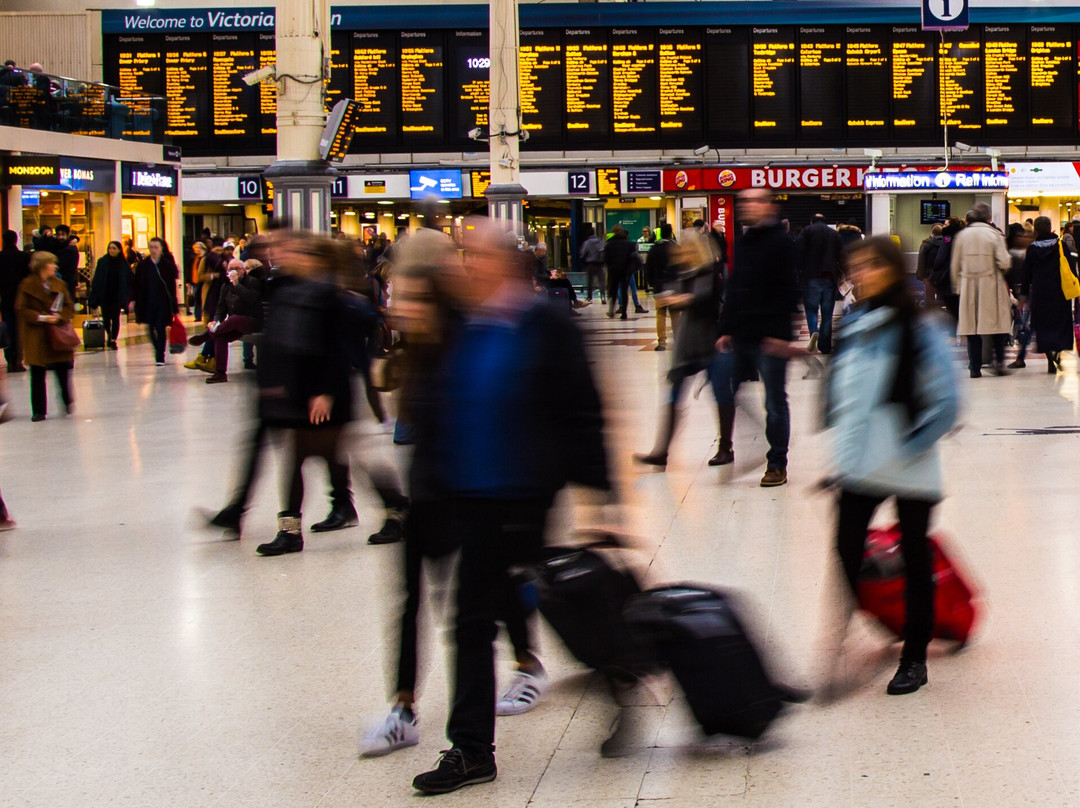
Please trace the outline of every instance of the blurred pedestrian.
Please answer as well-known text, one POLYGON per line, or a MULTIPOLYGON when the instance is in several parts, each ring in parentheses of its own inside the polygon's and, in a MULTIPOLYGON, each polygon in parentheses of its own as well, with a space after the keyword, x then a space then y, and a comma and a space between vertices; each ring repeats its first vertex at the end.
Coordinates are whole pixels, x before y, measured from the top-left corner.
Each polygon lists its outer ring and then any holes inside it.
POLYGON ((719 407, 720 433, 718 452, 710 464, 724 465, 734 461, 733 436, 736 391, 743 381, 760 376, 765 388, 767 456, 767 469, 760 483, 763 488, 786 484, 790 420, 786 383, 787 363, 792 353, 792 320, 798 296, 795 266, 794 243, 780 222, 777 207, 770 194, 764 188, 741 191, 738 202, 740 217, 748 226, 736 245, 733 269, 727 287, 712 372, 713 391, 719 407))
POLYGON ((664 221, 659 228, 660 239, 652 246, 646 257, 645 270, 646 281, 653 291, 656 314, 656 324, 657 344, 654 351, 667 351, 667 323, 670 318, 673 338, 677 340, 677 327, 680 309, 669 306, 669 299, 675 292, 675 287, 678 277, 678 265, 674 258, 677 245, 673 238, 671 225, 664 221))
MULTIPOLYGON (((467 785, 496 779, 494 748, 496 701, 493 650, 497 616, 512 608, 523 609, 519 588, 510 575, 511 568, 538 562, 549 508, 556 493, 571 481, 607 491, 610 487, 603 437, 603 416, 580 334, 563 311, 535 296, 527 277, 518 274, 515 256, 501 233, 485 220, 478 220, 464 236, 470 295, 467 317, 444 363, 438 413, 437 459, 440 482, 450 501, 452 525, 462 548, 458 573, 454 697, 447 732, 452 744, 434 770, 416 776, 412 786, 423 793, 446 793, 467 785)), ((531 699, 540 671, 521 664, 514 684, 522 699, 531 699)))
POLYGON ((179 310, 175 289, 179 278, 179 270, 172 255, 163 239, 156 237, 150 240, 148 247, 148 256, 140 261, 135 270, 133 299, 136 316, 136 322, 147 326, 154 353, 156 367, 164 366, 167 343, 167 328, 173 317, 179 310))
POLYGON ((603 259, 606 267, 608 280, 608 317, 615 317, 617 303, 620 319, 627 320, 628 291, 630 275, 635 270, 637 263, 634 257, 637 251, 636 244, 628 238, 627 231, 620 225, 616 225, 610 238, 603 248, 603 259))
POLYGON ((117 350, 120 325, 120 313, 126 305, 129 298, 128 284, 130 276, 130 270, 124 257, 121 243, 112 240, 107 247, 107 253, 99 259, 95 267, 88 304, 89 309, 100 307, 107 340, 107 345, 110 350, 117 350))
POLYGON ((832 350, 832 321, 837 294, 837 284, 840 273, 840 256, 843 246, 838 233, 827 225, 825 215, 818 213, 813 216, 811 224, 802 231, 797 242, 803 288, 803 298, 806 321, 810 334, 809 351, 819 350, 823 354, 830 354, 832 350))
POLYGON ((16 300, 19 285, 29 274, 30 254, 18 248, 18 234, 13 230, 5 230, 2 236, 2 249, 0 249, 0 320, 9 324, 8 333, 9 344, 4 349, 8 372, 25 372, 22 354, 22 345, 15 313, 16 300))
POLYGON ((1070 271, 1058 237, 1052 231, 1052 222, 1048 217, 1040 216, 1034 220, 1035 241, 1027 248, 1025 260, 1022 265, 1019 304, 1021 308, 1030 310, 1030 324, 1040 352, 1046 354, 1048 374, 1063 371, 1060 355, 1062 351, 1072 350, 1074 341, 1072 305, 1065 295, 1062 284, 1062 261, 1066 264, 1065 271, 1070 271))
POLYGON ((602 306, 605 302, 604 255, 604 241, 596 234, 593 223, 584 223, 581 228, 585 239, 580 248, 579 254, 587 277, 585 303, 591 303, 594 286, 598 290, 602 306))
POLYGON ((1002 232, 990 223, 990 207, 985 203, 976 203, 971 212, 971 222, 963 231, 957 234, 951 251, 950 264, 952 287, 959 296, 959 315, 957 335, 967 337, 970 378, 980 378, 983 358, 983 336, 989 336, 993 344, 993 371, 998 376, 1006 374, 1004 358, 1007 337, 1012 328, 1011 302, 1005 276, 1012 264, 1002 232))
POLYGON ((942 471, 935 444, 954 426, 958 412, 958 393, 943 329, 922 316, 908 284, 906 268, 900 250, 888 236, 871 237, 848 249, 848 274, 856 286, 857 305, 842 323, 840 344, 830 368, 826 389, 826 423, 834 437, 835 482, 840 486, 837 548, 851 596, 856 595, 869 524, 880 503, 895 496, 901 532, 901 549, 906 577, 906 620, 899 668, 887 687, 889 695, 912 694, 927 682, 926 653, 934 623, 934 584, 927 532, 933 506, 942 498, 942 471))
POLYGON ((19 322, 25 362, 29 367, 32 422, 45 421, 47 414, 46 371, 53 370, 66 411, 69 415, 74 408, 69 376, 74 364, 74 348, 55 347, 50 328, 71 322, 74 316, 74 304, 68 287, 58 276, 57 257, 51 253, 40 251, 31 255, 29 267, 31 274, 20 283, 16 303, 16 312, 19 322))

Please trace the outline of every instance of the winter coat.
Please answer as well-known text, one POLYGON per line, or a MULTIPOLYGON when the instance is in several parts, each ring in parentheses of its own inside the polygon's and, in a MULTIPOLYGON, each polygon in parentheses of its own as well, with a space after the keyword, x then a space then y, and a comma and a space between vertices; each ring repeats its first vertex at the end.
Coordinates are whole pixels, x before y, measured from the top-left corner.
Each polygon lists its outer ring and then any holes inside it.
POLYGON ((580 252, 580 256, 583 263, 588 264, 598 264, 603 262, 604 258, 604 242, 594 233, 581 245, 580 252))
POLYGON ((227 263, 223 257, 220 249, 216 248, 208 253, 200 268, 198 279, 201 284, 203 322, 209 322, 212 314, 217 311, 219 297, 226 281, 227 263))
POLYGON ((137 323, 148 323, 151 312, 156 310, 165 314, 167 320, 179 311, 176 295, 176 285, 179 278, 179 271, 172 256, 163 254, 160 263, 155 265, 152 259, 148 256, 140 261, 135 270, 133 296, 137 323))
POLYGON ((218 304, 214 317, 217 322, 222 322, 228 315, 243 315, 255 319, 257 324, 261 324, 262 316, 262 283, 256 278, 246 273, 235 285, 227 281, 218 298, 218 304))
POLYGON ((120 308, 126 305, 129 299, 129 289, 130 269, 122 254, 115 259, 105 254, 97 262, 92 280, 88 304, 90 308, 100 307, 120 308), (114 275, 116 279, 111 288, 113 297, 109 300, 110 286, 110 280, 114 275))
POLYGON ((1011 268, 1011 258, 1006 247, 1004 236, 989 223, 975 222, 960 231, 953 240, 950 269, 953 293, 959 295, 959 314, 957 336, 1007 334, 1012 328, 1011 302, 1004 275, 1011 268))
POLYGON ((831 430, 835 474, 843 489, 871 496, 897 496, 934 501, 942 497, 942 474, 936 444, 955 424, 959 409, 959 394, 947 344, 947 331, 927 318, 916 319, 910 326, 909 349, 913 352, 912 393, 917 407, 914 419, 906 403, 894 400, 904 331, 895 308, 883 306, 872 310, 860 304, 841 322, 837 347, 831 363, 826 392, 826 424, 831 430))
POLYGON ((670 290, 678 277, 677 268, 672 259, 672 252, 676 244, 672 239, 662 239, 653 245, 647 254, 645 264, 645 276, 647 284, 656 292, 670 290))
POLYGON ((620 234, 611 238, 604 246, 603 257, 610 277, 621 278, 628 278, 637 265, 633 259, 637 251, 637 245, 628 239, 626 235, 620 234))
POLYGON ((932 271, 935 265, 935 261, 941 248, 945 242, 944 236, 939 235, 929 237, 922 242, 918 255, 916 274, 916 278, 924 281, 929 280, 932 271))
POLYGON ((1061 283, 1059 238, 1055 235, 1048 238, 1033 242, 1028 248, 1021 272, 1020 294, 1029 298, 1031 310, 1031 327, 1035 334, 1039 352, 1069 350, 1073 349, 1072 304, 1065 298, 1061 283))
POLYGON ((736 243, 733 268, 726 285, 725 305, 720 320, 719 335, 731 335, 737 343, 754 348, 766 337, 792 341, 792 319, 799 296, 795 270, 794 244, 779 222, 761 226, 749 228, 736 243))
POLYGON ((823 277, 834 280, 839 274, 839 260, 843 245, 838 233, 823 222, 816 222, 803 230, 798 240, 801 263, 801 280, 804 287, 809 280, 823 277))
POLYGON ((52 308, 59 294, 62 298, 62 304, 57 314, 70 323, 74 316, 74 304, 65 281, 58 277, 49 278, 47 289, 37 274, 33 274, 21 281, 16 300, 16 312, 20 329, 20 338, 25 364, 32 366, 46 366, 53 363, 71 363, 74 358, 74 351, 58 351, 51 347, 48 331, 50 325, 39 321, 40 316, 54 313, 52 308))
POLYGON ((688 370, 694 372, 707 368, 714 357, 722 295, 720 270, 712 263, 698 269, 681 274, 673 285, 673 292, 691 295, 690 302, 679 309, 681 315, 675 337, 674 355, 670 377, 681 375, 688 370))
POLYGON ((78 272, 79 250, 74 242, 61 243, 56 252, 57 260, 57 273, 65 282, 69 288, 72 297, 74 297, 78 279, 78 272))
POLYGON ((15 248, 6 248, 0 251, 0 310, 14 312, 17 293, 20 284, 29 274, 29 253, 15 248))

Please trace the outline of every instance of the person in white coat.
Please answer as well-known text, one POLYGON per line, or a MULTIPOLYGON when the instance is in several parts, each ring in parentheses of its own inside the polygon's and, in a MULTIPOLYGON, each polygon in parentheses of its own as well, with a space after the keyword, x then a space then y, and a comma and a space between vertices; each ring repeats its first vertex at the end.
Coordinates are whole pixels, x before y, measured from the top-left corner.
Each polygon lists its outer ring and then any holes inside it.
POLYGON ((993 342, 993 370, 996 375, 1006 375, 1004 359, 1007 336, 1013 326, 1010 295, 1005 276, 1012 264, 1004 236, 990 221, 991 215, 989 204, 977 203, 968 216, 970 224, 956 235, 951 252, 951 279, 954 292, 959 295, 959 313, 957 335, 967 337, 970 376, 975 379, 981 376, 983 349, 983 336, 989 335, 993 342))

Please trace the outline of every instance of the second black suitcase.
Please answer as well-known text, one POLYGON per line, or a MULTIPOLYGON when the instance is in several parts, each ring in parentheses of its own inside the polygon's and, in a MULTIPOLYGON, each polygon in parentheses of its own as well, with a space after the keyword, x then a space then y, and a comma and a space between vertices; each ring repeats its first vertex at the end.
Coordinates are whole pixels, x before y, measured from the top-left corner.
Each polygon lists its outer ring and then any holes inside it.
POLYGON ((770 679, 759 655, 746 633, 730 598, 721 592, 691 585, 679 585, 650 590, 632 598, 626 608, 626 618, 630 626, 654 643, 661 662, 668 665, 686 695, 690 709, 706 734, 724 734, 754 739, 760 737, 783 708, 784 694, 770 679))
POLYGON ((105 337, 104 322, 99 319, 89 319, 83 322, 83 346, 85 350, 105 349, 105 337))
POLYGON ((588 666, 617 678, 633 677, 649 667, 652 656, 637 634, 631 631, 624 619, 623 612, 630 597, 641 591, 631 571, 613 567, 595 547, 553 547, 545 549, 545 559, 536 569, 539 609, 575 657, 588 666))

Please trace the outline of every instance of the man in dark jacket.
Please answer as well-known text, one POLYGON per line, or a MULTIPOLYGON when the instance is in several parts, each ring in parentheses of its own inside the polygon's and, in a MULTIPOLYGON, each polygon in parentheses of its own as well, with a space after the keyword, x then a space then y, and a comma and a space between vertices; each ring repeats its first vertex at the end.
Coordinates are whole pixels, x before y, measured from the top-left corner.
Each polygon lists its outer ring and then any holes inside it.
POLYGON ((0 254, 0 320, 6 323, 9 344, 4 350, 8 372, 25 372, 15 313, 15 304, 18 287, 22 280, 29 275, 29 254, 18 249, 17 243, 18 237, 16 231, 6 229, 3 233, 0 254))
POLYGON ((768 192, 763 189, 754 189, 741 192, 739 199, 740 219, 749 226, 736 245, 734 268, 728 283, 725 303, 721 316, 712 382, 720 413, 720 448, 710 465, 722 465, 733 461, 732 438, 735 394, 741 381, 759 374, 765 386, 766 408, 767 470, 761 481, 762 487, 780 486, 787 482, 787 458, 790 433, 790 419, 786 387, 787 360, 791 354, 792 320, 798 296, 795 268, 794 244, 778 220, 778 209, 768 192))
POLYGON ((447 730, 452 746, 434 770, 417 775, 412 786, 423 793, 446 793, 466 785, 493 781, 497 774, 494 753, 496 698, 493 653, 497 616, 522 599, 509 570, 538 562, 548 510, 556 493, 571 481, 605 491, 610 488, 600 400, 589 369, 581 335, 564 312, 535 295, 528 278, 516 273, 513 253, 496 227, 480 222, 465 232, 471 296, 468 317, 453 340, 442 367, 436 455, 440 482, 449 497, 454 535, 461 541, 455 638, 457 647, 453 705, 447 730))
POLYGON ((619 225, 615 226, 612 236, 605 245, 603 253, 608 275, 608 317, 614 317, 616 298, 618 303, 618 311, 622 320, 627 320, 628 286, 631 272, 635 269, 635 255, 638 245, 629 239, 627 231, 619 225))
POLYGON ((57 273, 65 282, 71 294, 71 300, 75 299, 78 276, 78 267, 79 253, 77 245, 79 238, 71 236, 69 225, 61 224, 56 227, 56 235, 57 247, 55 253, 57 257, 57 273))
POLYGON ((673 294, 673 286, 678 277, 678 267, 673 260, 673 251, 676 245, 673 237, 671 224, 664 222, 659 227, 660 238, 651 248, 647 254, 645 265, 645 273, 646 281, 653 290, 656 307, 656 324, 657 342, 656 351, 667 351, 667 318, 671 318, 671 329, 674 338, 677 327, 678 311, 664 304, 666 298, 673 294))
POLYGON ((254 276, 249 274, 247 264, 234 259, 227 268, 226 281, 218 296, 218 303, 214 319, 208 324, 207 331, 189 339, 191 345, 200 345, 211 339, 214 341, 215 372, 206 379, 207 384, 228 382, 229 343, 260 330, 263 311, 262 283, 254 276))
POLYGON ((837 294, 837 280, 840 271, 839 263, 843 245, 838 233, 826 224, 824 214, 815 214, 810 225, 799 236, 797 246, 801 260, 801 277, 803 285, 805 314, 810 335, 810 351, 819 346, 822 354, 831 354, 832 342, 832 320, 837 294))

